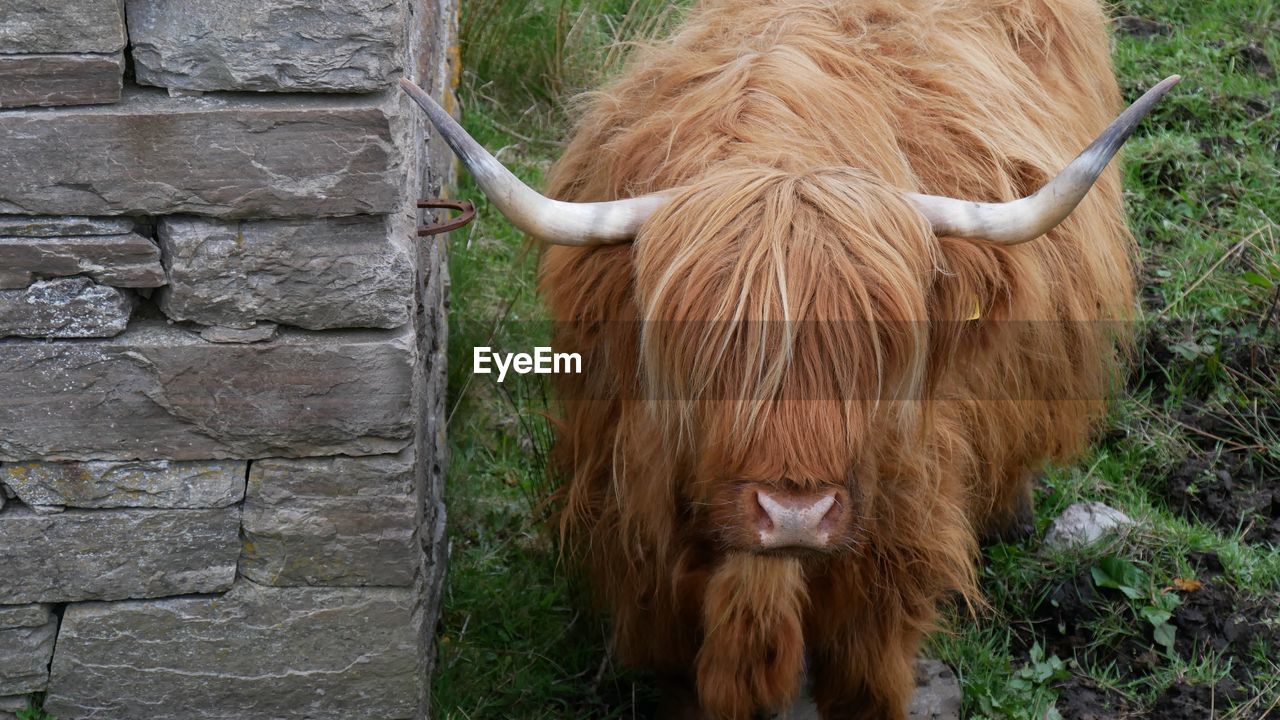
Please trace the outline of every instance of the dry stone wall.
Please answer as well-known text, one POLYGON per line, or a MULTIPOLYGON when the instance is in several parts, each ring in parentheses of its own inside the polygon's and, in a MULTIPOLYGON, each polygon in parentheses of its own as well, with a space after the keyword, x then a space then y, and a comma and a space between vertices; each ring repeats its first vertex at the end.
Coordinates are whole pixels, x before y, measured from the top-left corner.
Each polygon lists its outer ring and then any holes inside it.
POLYGON ((60 720, 327 720, 415 720, 429 716, 427 694, 445 553, 442 498, 446 278, 440 239, 417 240, 417 198, 444 194, 452 166, 449 152, 429 135, 395 82, 409 76, 452 107, 457 0, 4 0, 0 20, 0 720, 9 720, 35 696, 60 720))

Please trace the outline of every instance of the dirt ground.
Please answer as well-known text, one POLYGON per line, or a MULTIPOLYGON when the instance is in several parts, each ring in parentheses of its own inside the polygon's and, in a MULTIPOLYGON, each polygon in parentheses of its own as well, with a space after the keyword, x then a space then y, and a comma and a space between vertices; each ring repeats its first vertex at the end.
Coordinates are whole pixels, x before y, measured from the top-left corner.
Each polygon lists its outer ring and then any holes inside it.
MULTIPOLYGON (((1058 710, 1066 720, 1204 720, 1218 715, 1225 706, 1246 700, 1242 687, 1249 686, 1254 661, 1250 652, 1256 643, 1269 643, 1273 648, 1280 640, 1280 598, 1243 596, 1222 580, 1223 567, 1216 553, 1198 553, 1190 558, 1200 585, 1193 590, 1180 593, 1181 603, 1173 612, 1171 623, 1177 628, 1176 653, 1185 658, 1214 653, 1232 661, 1232 675, 1212 685, 1176 681, 1144 712, 1137 711, 1122 695, 1098 687, 1087 678, 1074 676, 1058 685, 1058 710)), ((1040 606, 1032 625, 1043 635, 1047 653, 1113 664, 1122 679, 1137 677, 1165 661, 1147 643, 1130 638, 1116 644, 1100 638, 1094 633, 1096 622, 1110 614, 1125 612, 1123 598, 1118 591, 1098 588, 1087 572, 1059 583, 1040 606)), ((1280 717, 1275 713, 1247 716, 1261 718, 1280 717)))

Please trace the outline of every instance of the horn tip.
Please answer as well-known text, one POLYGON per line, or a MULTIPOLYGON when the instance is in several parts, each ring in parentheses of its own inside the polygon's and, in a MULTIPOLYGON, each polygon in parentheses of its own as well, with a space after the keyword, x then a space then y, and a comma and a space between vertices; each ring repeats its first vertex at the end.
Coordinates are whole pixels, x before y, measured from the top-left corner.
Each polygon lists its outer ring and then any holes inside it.
POLYGON ((1145 92, 1142 97, 1135 101, 1134 106, 1142 108, 1139 117, 1147 114, 1173 87, 1179 83, 1182 79, 1180 75, 1175 74, 1167 77, 1155 85, 1145 92))
POLYGON ((407 78, 401 78, 399 81, 399 86, 402 91, 409 95, 411 99, 430 115, 433 113, 438 104, 432 97, 419 86, 407 78))

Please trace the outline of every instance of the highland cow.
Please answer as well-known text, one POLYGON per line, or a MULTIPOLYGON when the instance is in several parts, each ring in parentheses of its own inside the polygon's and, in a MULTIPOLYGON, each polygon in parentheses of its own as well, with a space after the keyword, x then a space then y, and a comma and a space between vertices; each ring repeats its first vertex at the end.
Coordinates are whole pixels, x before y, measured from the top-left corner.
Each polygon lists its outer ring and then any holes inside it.
POLYGON ((566 477, 559 493, 561 535, 612 619, 614 652, 626 663, 654 670, 669 680, 663 717, 746 719, 789 703, 806 673, 822 718, 902 719, 907 715, 917 646, 936 621, 938 601, 957 595, 976 599, 974 561, 979 539, 1020 531, 1031 518, 1032 480, 1047 461, 1067 461, 1084 446, 1116 376, 1134 306, 1131 255, 1118 174, 1107 162, 1176 77, 1161 82, 1109 126, 1121 99, 1111 68, 1105 15, 1095 0, 706 0, 671 38, 636 52, 619 78, 590 96, 571 142, 550 176, 547 199, 518 182, 419 90, 405 83, 494 203, 516 225, 545 244, 539 284, 555 326, 556 350, 581 353, 585 372, 556 379, 564 410, 553 461, 566 477))

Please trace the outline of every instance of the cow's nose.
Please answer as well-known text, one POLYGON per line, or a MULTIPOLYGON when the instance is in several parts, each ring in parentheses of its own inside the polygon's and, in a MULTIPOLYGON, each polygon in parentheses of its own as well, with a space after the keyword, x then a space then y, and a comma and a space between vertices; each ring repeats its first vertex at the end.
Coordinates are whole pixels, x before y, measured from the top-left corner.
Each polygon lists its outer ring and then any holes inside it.
POLYGON ((831 535, 836 529, 844 511, 836 490, 830 489, 814 492, 792 492, 775 489, 755 488, 756 515, 754 528, 757 532, 761 546, 765 549, 796 547, 823 549, 828 547, 831 535))

